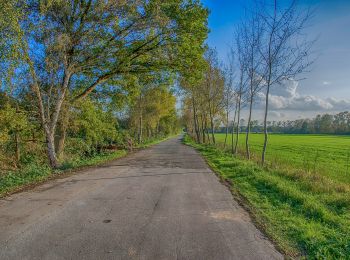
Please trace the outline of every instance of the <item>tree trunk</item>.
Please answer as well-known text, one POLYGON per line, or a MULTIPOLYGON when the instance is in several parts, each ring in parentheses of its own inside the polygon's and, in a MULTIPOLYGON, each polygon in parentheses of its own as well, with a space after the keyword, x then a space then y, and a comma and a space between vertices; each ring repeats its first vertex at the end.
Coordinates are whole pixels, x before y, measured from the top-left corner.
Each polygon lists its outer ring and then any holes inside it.
POLYGON ((226 115, 226 129, 225 138, 224 145, 224 149, 226 149, 227 141, 228 134, 229 122, 229 113, 227 108, 226 115))
POLYGON ((46 131, 47 152, 50 165, 53 168, 57 168, 58 166, 58 162, 55 150, 54 135, 50 132, 47 130, 46 131))
MULTIPOLYGON (((249 161, 250 157, 250 151, 249 142, 249 138, 251 123, 252 112, 253 102, 253 95, 252 97, 251 95, 250 101, 249 114, 248 119, 248 123, 246 133, 246 138, 245 142, 246 146, 246 152, 247 158, 249 161)), ((252 93, 250 94, 252 95, 252 93)))
POLYGON ((208 143, 209 144, 211 144, 211 140, 208 127, 206 128, 206 132, 208 143))
POLYGON ((59 121, 57 129, 58 131, 55 144, 56 148, 56 154, 58 159, 62 159, 64 152, 65 142, 67 134, 68 127, 69 121, 69 109, 68 104, 64 104, 62 108, 61 117, 60 121, 59 121))
POLYGON ((207 138, 208 144, 210 144, 211 143, 210 138, 208 127, 207 119, 206 117, 204 123, 205 121, 205 130, 207 138))
POLYGON ((139 118, 139 128, 138 139, 138 143, 141 144, 142 142, 143 128, 142 124, 143 124, 142 112, 141 111, 139 118))
POLYGON ((193 113, 194 126, 196 135, 196 139, 197 143, 200 143, 200 136, 198 128, 198 124, 196 110, 194 99, 192 96, 193 113))
POLYGON ((234 154, 237 154, 238 148, 239 135, 240 119, 241 102, 241 94, 240 92, 238 101, 237 116, 237 120, 236 137, 234 150, 234 154))
POLYGON ((64 155, 64 151, 66 136, 68 126, 69 125, 64 123, 58 127, 58 137, 56 143, 56 154, 58 159, 62 159, 63 155, 64 155))
MULTIPOLYGON (((15 131, 15 156, 17 164, 19 164, 20 158, 20 141, 19 132, 17 128, 15 131)), ((17 101, 16 104, 16 113, 19 113, 19 107, 17 101)))
POLYGON ((268 107, 269 101, 269 97, 270 83, 267 84, 266 99, 265 105, 264 120, 264 143, 263 148, 261 162, 263 166, 265 162, 265 160, 266 151, 268 139, 267 122, 268 107))
MULTIPOLYGON (((261 161, 262 166, 264 165, 267 145, 268 140, 267 123, 268 106, 269 102, 269 94, 271 82, 272 70, 273 62, 271 58, 272 56, 271 52, 273 31, 272 31, 270 35, 269 41, 268 58, 269 59, 268 66, 268 77, 267 84, 265 105, 264 120, 264 142, 261 161)), ((277 10, 277 1, 275 0, 274 3, 274 21, 275 21, 277 10)))
POLYGON ((141 144, 142 142, 143 129, 143 125, 142 108, 142 97, 140 93, 139 102, 139 123, 138 140, 138 144, 141 144))
POLYGON ((200 143, 200 135, 198 125, 198 121, 197 116, 195 111, 194 114, 194 124, 196 136, 196 139, 197 143, 200 143))
POLYGON ((215 139, 214 131, 214 127, 213 116, 210 109, 209 108, 209 112, 210 120, 211 130, 212 140, 214 145, 216 144, 215 139))
POLYGON ((235 109, 234 118, 232 124, 231 140, 231 153, 234 154, 234 129, 236 120, 237 110, 238 105, 236 102, 235 109))
POLYGON ((201 118, 201 126, 202 130, 201 128, 202 136, 202 142, 205 143, 206 142, 205 138, 205 134, 204 121, 204 116, 202 113, 201 118))
POLYGON ((233 155, 234 151, 234 130, 235 120, 232 121, 231 137, 231 152, 233 155))
POLYGON ((200 142, 200 129, 198 115, 196 115, 195 120, 196 120, 197 132, 196 130, 198 141, 199 144, 200 142))
POLYGON ((55 138, 56 128, 58 120, 59 115, 61 111, 62 105, 65 99, 66 87, 64 87, 58 99, 54 109, 52 118, 51 119, 49 124, 47 123, 43 123, 45 124, 47 129, 45 130, 47 143, 48 155, 50 164, 52 168, 58 168, 59 164, 58 159, 56 154, 55 143, 55 138))
POLYGON ((36 97, 39 111, 40 119, 42 126, 44 130, 45 137, 47 144, 47 152, 50 165, 53 168, 57 168, 59 164, 57 158, 55 148, 55 142, 54 138, 58 119, 65 96, 69 83, 71 77, 71 73, 65 70, 63 81, 58 98, 55 105, 53 113, 51 118, 47 118, 45 111, 44 104, 41 93, 34 65, 28 53, 28 46, 24 50, 25 54, 25 58, 28 63, 30 73, 32 77, 33 83, 31 84, 31 88, 36 97))
POLYGON ((160 120, 157 121, 156 131, 156 135, 158 138, 160 131, 160 120))
POLYGON ((216 144, 215 135, 214 130, 215 132, 214 127, 213 119, 211 117, 211 126, 212 132, 211 130, 212 139, 214 146, 216 144))
POLYGON ((198 122, 198 125, 199 137, 202 143, 202 135, 201 137, 202 131, 202 125, 201 121, 202 119, 202 115, 198 115, 198 120, 197 118, 198 122))
POLYGON ((15 155, 17 164, 19 163, 20 159, 20 143, 18 130, 16 130, 15 133, 15 155))

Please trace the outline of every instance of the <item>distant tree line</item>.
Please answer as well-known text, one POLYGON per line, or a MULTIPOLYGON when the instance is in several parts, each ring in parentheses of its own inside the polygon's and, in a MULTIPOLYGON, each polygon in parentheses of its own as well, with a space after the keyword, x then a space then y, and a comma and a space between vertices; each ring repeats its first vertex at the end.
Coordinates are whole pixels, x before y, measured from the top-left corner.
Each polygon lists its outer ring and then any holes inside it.
MULTIPOLYGON (((275 121, 267 121, 268 131, 272 133, 299 134, 327 134, 346 135, 350 134, 350 112, 346 111, 331 115, 333 114, 326 114, 318 115, 312 119, 299 119, 295 120, 275 121)), ((264 129, 263 124, 257 120, 252 120, 250 123, 250 128, 251 132, 256 133, 262 133, 264 129)), ((241 119, 239 131, 241 133, 247 132, 247 125, 245 120, 241 119)), ((217 133, 226 133, 226 127, 220 126, 214 131, 217 133)), ((232 127, 229 127, 229 131, 232 131, 232 127)))
MULTIPOLYGON (((303 119, 280 121, 269 121, 268 123, 269 131, 274 132, 286 133, 295 134, 350 134, 350 113, 347 111, 341 112, 334 115, 328 114, 318 115, 312 119, 303 119)), ((254 128, 258 131, 258 125, 254 128)))

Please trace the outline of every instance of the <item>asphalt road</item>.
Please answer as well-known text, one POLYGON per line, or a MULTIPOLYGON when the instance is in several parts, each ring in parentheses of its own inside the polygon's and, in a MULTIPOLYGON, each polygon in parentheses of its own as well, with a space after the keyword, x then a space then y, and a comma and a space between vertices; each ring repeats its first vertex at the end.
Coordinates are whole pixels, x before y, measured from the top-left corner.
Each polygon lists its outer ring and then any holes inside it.
POLYGON ((67 178, 51 181, 30 191, 15 194, 0 201, 0 259, 139 259, 219 259, 282 259, 283 257, 252 223, 248 214, 234 201, 230 192, 218 179, 195 150, 182 144, 179 138, 174 138, 100 167, 86 170, 67 178))

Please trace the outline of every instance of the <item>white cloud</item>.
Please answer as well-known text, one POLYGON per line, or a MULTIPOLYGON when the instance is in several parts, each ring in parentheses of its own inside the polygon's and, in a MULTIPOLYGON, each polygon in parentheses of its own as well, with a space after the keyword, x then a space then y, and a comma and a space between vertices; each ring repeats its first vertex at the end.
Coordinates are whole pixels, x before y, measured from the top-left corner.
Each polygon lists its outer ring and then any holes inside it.
MULTIPOLYGON (((286 80, 279 86, 273 87, 269 96, 269 106, 271 110, 310 111, 315 111, 326 112, 350 110, 350 100, 333 98, 334 97, 326 98, 322 98, 312 95, 302 95, 298 93, 298 82, 291 80, 286 80)), ((259 101, 257 105, 259 108, 263 107, 265 98, 265 94, 261 92, 258 95, 258 99, 259 101)))
POLYGON ((332 83, 328 81, 323 81, 322 84, 325 85, 330 85, 332 83))
POLYGON ((280 112, 276 111, 270 111, 269 114, 270 117, 277 118, 283 118, 285 117, 285 113, 280 112))

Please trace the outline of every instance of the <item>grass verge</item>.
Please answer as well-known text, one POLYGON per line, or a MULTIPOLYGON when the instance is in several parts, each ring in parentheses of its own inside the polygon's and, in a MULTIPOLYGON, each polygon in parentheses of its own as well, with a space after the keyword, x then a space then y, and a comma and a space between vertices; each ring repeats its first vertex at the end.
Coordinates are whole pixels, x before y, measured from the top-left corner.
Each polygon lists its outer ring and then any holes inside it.
POLYGON ((248 208, 257 224, 276 244, 286 255, 293 257, 304 257, 310 259, 350 259, 350 192, 343 189, 320 188, 320 184, 315 180, 281 171, 263 169, 255 163, 238 158, 218 148, 208 145, 194 143, 187 135, 183 142, 197 149, 221 178, 230 183, 232 192, 239 197, 242 203, 248 208))
POLYGON ((102 153, 92 157, 78 158, 66 162, 58 169, 53 170, 46 164, 38 164, 32 163, 27 165, 19 170, 15 171, 10 171, 0 177, 0 198, 16 192, 43 182, 61 175, 67 173, 87 167, 98 165, 121 157, 126 155, 128 153, 124 150, 114 151, 116 152, 102 153))

